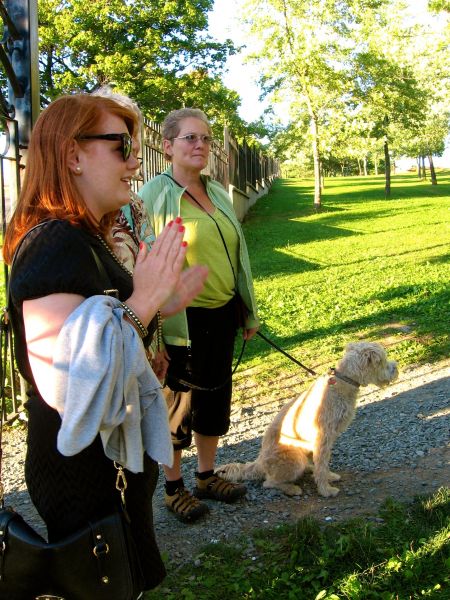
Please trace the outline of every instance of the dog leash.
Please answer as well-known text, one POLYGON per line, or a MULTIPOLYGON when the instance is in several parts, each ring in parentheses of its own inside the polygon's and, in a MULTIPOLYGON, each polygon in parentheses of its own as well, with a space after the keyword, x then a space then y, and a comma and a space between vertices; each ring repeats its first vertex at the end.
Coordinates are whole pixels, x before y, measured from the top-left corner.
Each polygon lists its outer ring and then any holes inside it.
MULTIPOLYGON (((257 335, 265 341, 271 346, 284 355, 296 364, 313 376, 317 376, 318 375, 314 370, 309 368, 304 365, 294 357, 278 346, 272 341, 259 331, 257 331, 257 335)), ((336 382, 336 378, 337 378, 355 387, 359 388, 360 384, 352 379, 344 375, 338 371, 334 367, 330 367, 328 371, 329 379, 329 384, 333 386, 336 382)))
POLYGON ((313 370, 307 367, 300 362, 291 355, 278 346, 263 334, 259 331, 256 331, 257 335, 265 341, 271 346, 291 360, 293 362, 302 368, 306 371, 313 376, 317 376, 317 373, 313 370))

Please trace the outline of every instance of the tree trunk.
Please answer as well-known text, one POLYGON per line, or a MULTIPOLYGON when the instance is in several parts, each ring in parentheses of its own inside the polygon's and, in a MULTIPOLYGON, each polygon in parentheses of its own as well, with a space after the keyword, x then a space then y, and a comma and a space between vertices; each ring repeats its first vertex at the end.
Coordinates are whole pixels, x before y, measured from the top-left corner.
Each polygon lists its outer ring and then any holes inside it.
POLYGON ((422 162, 422 171, 423 179, 425 179, 425 181, 427 177, 426 173, 425 158, 425 157, 423 154, 421 158, 422 162))
POLYGON ((428 157, 430 170, 431 180, 432 185, 437 185, 437 179, 434 167, 433 159, 431 153, 428 157))
POLYGON ((357 160, 358 166, 359 176, 362 176, 362 170, 361 161, 358 157, 357 160))
POLYGON ((321 177, 319 144, 318 125, 316 116, 313 111, 310 112, 311 120, 312 144, 314 167, 314 178, 315 182, 314 203, 314 208, 318 211, 321 207, 321 177))
POLYGON ((387 139, 384 143, 385 170, 385 198, 390 197, 391 189, 391 171, 390 160, 389 149, 387 139))
POLYGON ((367 156, 364 156, 363 163, 364 175, 366 178, 368 174, 367 169, 367 156))
POLYGON ((374 159, 374 164, 375 174, 377 177, 379 173, 378 172, 378 156, 375 156, 374 159))
POLYGON ((417 157, 418 174, 418 178, 421 179, 421 162, 420 157, 421 156, 417 157))

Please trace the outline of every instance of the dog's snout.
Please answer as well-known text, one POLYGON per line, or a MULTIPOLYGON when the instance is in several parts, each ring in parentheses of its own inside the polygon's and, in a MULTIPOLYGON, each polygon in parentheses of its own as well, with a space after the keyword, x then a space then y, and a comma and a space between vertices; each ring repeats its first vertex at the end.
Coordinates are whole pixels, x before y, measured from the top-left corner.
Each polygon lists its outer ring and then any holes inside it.
POLYGON ((399 374, 398 367, 397 363, 395 361, 391 361, 390 363, 389 361, 389 369, 391 377, 390 378, 391 381, 395 381, 398 377, 399 374))

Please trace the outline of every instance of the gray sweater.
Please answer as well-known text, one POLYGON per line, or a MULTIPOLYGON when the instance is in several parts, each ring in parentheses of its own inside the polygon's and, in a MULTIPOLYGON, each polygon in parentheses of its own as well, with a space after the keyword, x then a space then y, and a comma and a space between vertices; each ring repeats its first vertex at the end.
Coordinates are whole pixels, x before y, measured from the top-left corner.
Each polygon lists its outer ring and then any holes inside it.
POLYGON ((173 452, 169 429, 166 403, 161 391, 161 386, 150 366, 141 340, 136 330, 124 317, 124 312, 119 300, 109 296, 97 295, 87 299, 69 315, 59 334, 53 358, 54 376, 54 395, 51 400, 61 416, 62 422, 57 439, 57 448, 65 456, 75 455, 91 444, 99 432, 106 456, 133 472, 142 472, 144 450, 156 461, 171 466, 173 461, 173 452))

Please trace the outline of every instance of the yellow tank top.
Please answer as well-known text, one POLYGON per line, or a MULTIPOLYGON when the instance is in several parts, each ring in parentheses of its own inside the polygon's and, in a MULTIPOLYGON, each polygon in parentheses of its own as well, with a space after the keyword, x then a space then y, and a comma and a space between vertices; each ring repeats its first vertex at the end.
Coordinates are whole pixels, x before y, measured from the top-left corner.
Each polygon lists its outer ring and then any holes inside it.
MULTIPOLYGON (((235 279, 219 232, 211 217, 203 210, 182 198, 181 203, 181 216, 186 229, 184 240, 188 242, 186 260, 188 266, 202 264, 208 267, 209 273, 202 292, 192 301, 191 306, 198 307, 216 308, 225 305, 235 294, 235 279)), ((219 226, 226 244, 235 274, 237 274, 239 245, 239 238, 234 226, 228 218, 220 209, 216 208, 212 216, 219 226)))

